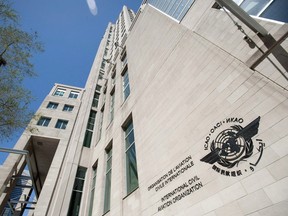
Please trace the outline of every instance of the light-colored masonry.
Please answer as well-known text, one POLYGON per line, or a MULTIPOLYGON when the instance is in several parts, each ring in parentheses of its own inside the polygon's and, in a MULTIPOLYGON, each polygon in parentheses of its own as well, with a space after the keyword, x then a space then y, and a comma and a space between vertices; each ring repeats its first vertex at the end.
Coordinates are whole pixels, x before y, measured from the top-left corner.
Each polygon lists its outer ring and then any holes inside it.
MULTIPOLYGON (((204 1, 196 0, 183 18, 179 23, 148 4, 143 4, 136 15, 124 7, 115 24, 109 24, 100 45, 84 89, 57 84, 53 88, 40 107, 37 115, 52 118, 47 127, 36 125, 38 120, 33 119, 32 124, 37 130, 26 130, 14 148, 30 151, 32 170, 41 174, 41 165, 46 173, 40 178, 35 174, 34 179, 40 194, 32 215, 66 215, 75 204, 78 215, 137 216, 181 216, 194 215, 216 216, 247 215, 251 216, 266 215, 288 215, 288 129, 288 91, 287 70, 288 28, 287 24, 259 18, 254 18, 270 33, 269 37, 264 38, 254 32, 232 15, 239 23, 255 45, 253 49, 243 38, 244 36, 233 23, 225 11, 213 8, 214 1, 210 0, 204 1), (135 153, 127 157, 127 126, 133 121, 135 153), (68 121, 66 129, 55 128, 59 119, 68 121), (64 104, 75 106, 71 112, 63 112, 64 104), (76 191, 82 196, 79 205, 74 203, 76 191), (49 102, 59 103, 57 109, 47 109, 49 102), (55 95, 55 91, 60 88, 66 90, 63 96, 55 95), (79 94, 77 98, 69 98, 70 91, 75 91, 79 94), (137 163, 137 170, 129 170, 129 163, 137 163), (75 179, 84 182, 83 187, 76 188, 75 179), (77 170, 84 167, 86 172, 82 178, 77 170), (127 180, 134 173, 133 184, 127 180), (138 184, 129 192, 129 186, 138 184), (45 153, 49 159, 45 162, 45 153), (34 167, 36 161, 40 167, 34 167), (112 157, 107 154, 112 150, 112 157), (111 176, 111 184, 107 179, 111 176), (111 192, 107 192, 109 185, 111 192)), ((21 163, 18 155, 12 153, 0 168, 1 202, 5 202, 13 184, 13 177, 21 163)))

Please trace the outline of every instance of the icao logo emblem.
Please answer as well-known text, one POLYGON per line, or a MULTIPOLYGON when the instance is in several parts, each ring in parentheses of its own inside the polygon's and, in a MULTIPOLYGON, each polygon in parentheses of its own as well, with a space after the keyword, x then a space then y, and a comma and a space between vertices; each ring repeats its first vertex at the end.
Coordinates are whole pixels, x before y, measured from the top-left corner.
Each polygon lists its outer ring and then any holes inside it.
POLYGON ((244 120, 241 118, 228 118, 222 121, 218 122, 215 126, 210 129, 210 133, 206 137, 204 146, 204 150, 208 151, 204 157, 199 160, 212 165, 212 169, 222 175, 235 177, 243 175, 244 173, 254 171, 254 167, 256 167, 262 157, 265 144, 262 140, 258 138, 257 139, 253 138, 258 134, 258 130, 260 122, 260 116, 243 127, 244 120), (255 155, 252 161, 251 157, 255 155))

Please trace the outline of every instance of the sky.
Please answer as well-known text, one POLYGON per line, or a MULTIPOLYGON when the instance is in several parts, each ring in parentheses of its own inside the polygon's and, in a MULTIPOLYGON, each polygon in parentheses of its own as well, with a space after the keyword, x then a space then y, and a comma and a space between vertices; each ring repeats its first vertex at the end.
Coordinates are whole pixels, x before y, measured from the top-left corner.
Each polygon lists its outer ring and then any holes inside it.
MULTIPOLYGON (((79 87, 84 87, 100 42, 107 26, 109 22, 115 23, 124 5, 132 9, 136 14, 143 0, 95 0, 57 0, 51 0, 47 1, 39 0, 30 0, 12 1, 13 7, 20 16, 20 28, 26 31, 32 32, 36 31, 39 36, 39 40, 43 43, 45 51, 42 53, 36 53, 32 60, 37 76, 33 78, 26 79, 24 83, 25 87, 31 91, 34 99, 30 106, 31 111, 36 112, 38 108, 55 83, 59 83, 79 87)), ((19 138, 21 131, 8 140, 0 140, 0 147, 12 148, 19 138)), ((0 152, 0 164, 2 164, 6 154, 0 152)))

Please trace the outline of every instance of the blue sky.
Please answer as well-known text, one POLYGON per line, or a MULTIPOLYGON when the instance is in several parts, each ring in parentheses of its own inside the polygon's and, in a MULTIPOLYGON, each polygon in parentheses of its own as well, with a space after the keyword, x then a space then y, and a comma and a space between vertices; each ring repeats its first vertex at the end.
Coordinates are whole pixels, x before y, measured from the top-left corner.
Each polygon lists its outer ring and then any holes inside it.
MULTIPOLYGON (((49 92, 55 83, 60 83, 80 87, 84 87, 91 67, 101 39, 109 22, 115 23, 124 4, 125 5, 137 12, 143 0, 96 0, 98 12, 95 16, 90 11, 86 0, 48 0, 50 1, 29 0, 13 1, 13 8, 19 13, 21 20, 21 28, 27 31, 37 31, 45 49, 44 53, 36 54, 32 59, 37 75, 36 77, 25 80, 25 85, 32 93, 35 98, 31 105, 31 110, 36 112, 42 101, 49 92)), ((21 133, 20 132, 7 141, 4 140, 0 141, 0 146, 5 147, 12 148, 19 137, 21 133)), ((0 164, 2 164, 4 157, 3 153, 0 153, 0 164)), ((94 0, 89 0, 92 4, 94 0)))

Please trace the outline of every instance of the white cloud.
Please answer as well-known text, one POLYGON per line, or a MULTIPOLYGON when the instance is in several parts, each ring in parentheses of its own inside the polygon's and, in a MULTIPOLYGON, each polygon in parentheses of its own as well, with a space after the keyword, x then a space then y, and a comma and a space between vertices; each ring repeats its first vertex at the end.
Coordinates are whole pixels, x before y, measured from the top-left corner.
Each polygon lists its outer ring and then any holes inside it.
POLYGON ((97 6, 95 0, 86 0, 91 13, 95 16, 95 14, 96 16, 98 11, 97 6))

